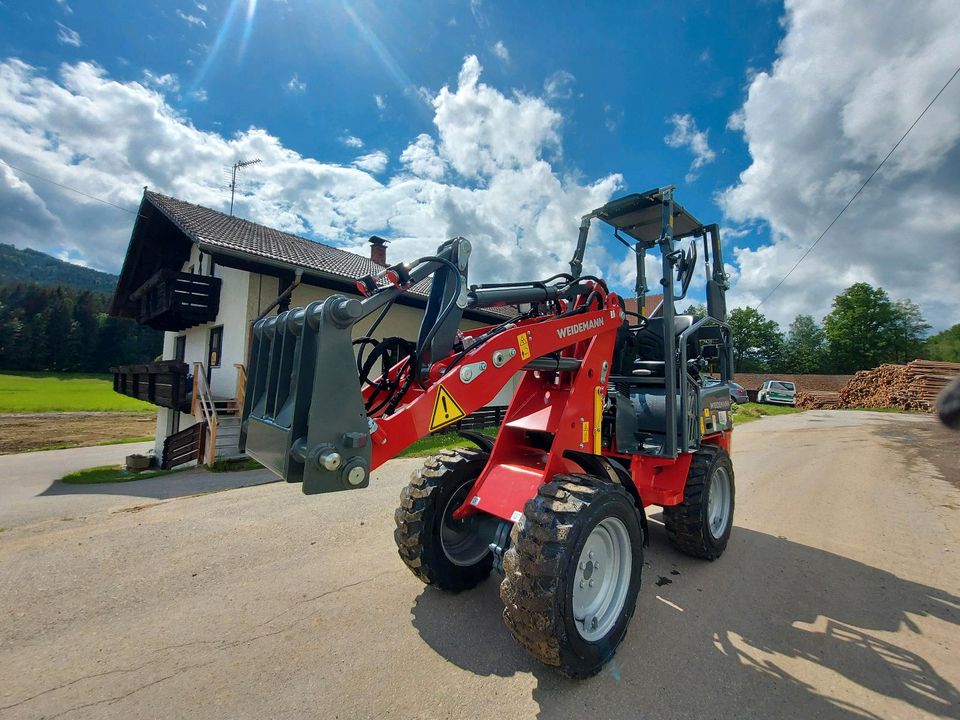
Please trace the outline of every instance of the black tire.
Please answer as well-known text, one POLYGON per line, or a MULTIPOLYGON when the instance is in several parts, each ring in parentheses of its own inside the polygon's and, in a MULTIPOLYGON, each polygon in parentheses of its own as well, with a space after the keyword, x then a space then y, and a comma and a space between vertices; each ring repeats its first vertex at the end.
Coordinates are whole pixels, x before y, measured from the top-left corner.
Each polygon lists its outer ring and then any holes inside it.
MULTIPOLYGON (((492 569, 493 557, 486 545, 478 542, 477 548, 469 546, 465 555, 472 557, 483 555, 474 562, 455 562, 456 556, 446 551, 441 536, 445 512, 450 513, 462 503, 472 485, 487 463, 488 455, 480 450, 464 448, 441 453, 427 459, 423 468, 414 472, 409 483, 401 493, 400 505, 395 512, 396 529, 394 535, 400 557, 415 575, 425 583, 450 592, 458 592, 475 587, 487 577, 492 569)), ((447 518, 448 528, 457 523, 447 518)))
POLYGON ((643 564, 643 533, 636 504, 622 486, 584 475, 558 475, 551 482, 541 486, 537 496, 526 503, 523 519, 513 527, 510 546, 503 558, 505 576, 501 584, 501 597, 504 603, 504 622, 520 645, 542 662, 573 678, 584 678, 596 675, 613 656, 624 636, 635 608, 643 564), (573 593, 581 551, 594 528, 602 521, 612 517, 620 519, 629 534, 631 565, 626 596, 615 622, 605 635, 591 642, 582 637, 573 616, 573 593))
POLYGON ((721 447, 703 445, 693 456, 684 491, 684 500, 680 505, 664 507, 663 518, 668 539, 675 548, 686 554, 711 561, 719 558, 726 548, 732 530, 735 501, 735 487, 733 466, 729 457, 721 447), (711 529, 709 509, 712 477, 722 470, 729 482, 729 511, 726 515, 725 525, 716 532, 711 529))

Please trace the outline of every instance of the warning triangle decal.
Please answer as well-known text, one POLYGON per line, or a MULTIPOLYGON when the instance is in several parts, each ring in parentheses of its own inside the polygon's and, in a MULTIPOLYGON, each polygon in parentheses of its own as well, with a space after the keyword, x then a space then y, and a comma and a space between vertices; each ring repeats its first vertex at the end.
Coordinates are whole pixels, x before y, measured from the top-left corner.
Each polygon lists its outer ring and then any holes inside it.
POLYGON ((466 416, 465 412, 449 392, 441 385, 439 388, 435 401, 429 427, 430 432, 457 421, 466 416))

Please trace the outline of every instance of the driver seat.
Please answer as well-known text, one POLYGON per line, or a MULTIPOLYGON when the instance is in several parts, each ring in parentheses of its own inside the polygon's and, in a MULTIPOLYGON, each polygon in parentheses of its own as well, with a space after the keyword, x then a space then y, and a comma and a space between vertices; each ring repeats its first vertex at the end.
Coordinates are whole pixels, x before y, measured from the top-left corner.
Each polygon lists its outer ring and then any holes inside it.
MULTIPOLYGON (((638 376, 664 377, 665 353, 663 339, 663 317, 649 319, 645 327, 636 332, 636 338, 637 360, 630 366, 622 369, 631 374, 633 370, 650 371, 641 373, 638 376)), ((694 323, 694 315, 674 315, 674 333, 677 337, 694 323)), ((696 342, 694 338, 688 338, 688 357, 696 357, 696 342)))

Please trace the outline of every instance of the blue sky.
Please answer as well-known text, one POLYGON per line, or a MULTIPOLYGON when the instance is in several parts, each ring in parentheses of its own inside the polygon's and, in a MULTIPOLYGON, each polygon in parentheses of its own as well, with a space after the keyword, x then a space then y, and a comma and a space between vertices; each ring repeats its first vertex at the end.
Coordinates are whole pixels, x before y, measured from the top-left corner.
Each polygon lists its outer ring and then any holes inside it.
MULTIPOLYGON (((743 303, 756 303, 827 224, 880 149, 892 145, 953 60, 934 42, 957 21, 949 3, 936 3, 911 26, 890 28, 879 3, 853 3, 846 17, 836 17, 825 0, 779 2, 501 3, 482 0, 455 2, 308 2, 304 0, 177 0, 159 3, 4 0, 0 6, 0 58, 25 88, 0 101, 1 118, 73 147, 68 164, 99 173, 84 180, 84 188, 134 206, 142 184, 217 208, 229 202, 219 170, 247 153, 266 152, 265 163, 247 172, 238 211, 255 220, 362 251, 362 234, 374 226, 398 237, 391 253, 420 249, 411 236, 438 218, 468 237, 490 237, 491 255, 477 272, 498 276, 512 245, 483 224, 511 225, 510 190, 524 197, 547 181, 551 186, 508 234, 525 275, 536 256, 567 259, 576 233, 575 216, 606 196, 673 183, 680 200, 704 222, 719 221, 728 231, 728 259, 743 303), (869 93, 903 94, 874 76, 883 53, 913 69, 918 100, 882 117, 869 93), (860 39, 859 65, 830 77, 832 32, 860 39), (198 146, 196 167, 189 168, 190 154, 166 168, 164 147, 180 134, 198 146), (37 95, 55 97, 66 88, 72 97, 61 113, 27 111, 37 95), (390 208, 413 203, 438 207, 418 222, 396 219, 390 208), (417 170, 409 150, 422 134, 422 148, 441 170, 417 170), (86 151, 113 127, 118 147, 86 151), (99 104, 110 102, 109 127, 94 129, 99 104), (919 37, 935 46, 937 63, 913 48, 919 37), (161 101, 156 125, 138 118, 161 101), (541 159, 545 164, 540 181, 525 170, 541 159), (472 137, 476 126, 489 126, 490 142, 472 137), (322 189, 334 181, 356 188, 348 193, 322 189), (303 208, 329 204, 329 218, 303 208), (306 167, 313 185, 294 179, 306 167), (472 162, 489 151, 493 160, 485 165, 472 162)), ((822 316, 833 295, 858 276, 921 302, 928 314, 956 316, 958 306, 947 285, 931 283, 919 266, 912 273, 884 271, 885 257, 859 241, 847 249, 837 241, 814 268, 783 288, 767 310, 784 324, 799 310, 822 316)), ((70 224, 71 211, 98 230, 82 243, 68 234, 42 248, 115 272, 129 232, 129 219, 105 206, 71 210, 63 192, 22 174, 6 183, 9 196, 20 193, 17 225, 0 229, 20 245, 70 224)), ((0 144, 0 160, 70 185, 84 179, 78 170, 57 172, 57 153, 0 144)), ((943 173, 945 159, 931 156, 926 166, 893 169, 889 186, 864 199, 864 212, 916 176, 943 173)), ((620 250, 609 243, 596 262, 620 287, 630 287, 620 250)), ((944 155, 954 152, 957 139, 951 134, 944 155)))

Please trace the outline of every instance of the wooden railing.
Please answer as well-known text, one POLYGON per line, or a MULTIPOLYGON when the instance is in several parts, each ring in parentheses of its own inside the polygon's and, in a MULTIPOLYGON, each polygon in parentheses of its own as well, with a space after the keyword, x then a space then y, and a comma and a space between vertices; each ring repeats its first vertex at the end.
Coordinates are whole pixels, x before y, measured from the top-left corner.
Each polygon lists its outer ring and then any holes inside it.
POLYGON ((247 381, 247 374, 245 366, 241 363, 235 363, 234 366, 237 371, 237 381, 235 394, 236 406, 236 411, 237 415, 242 415, 245 399, 245 393, 247 381))
POLYGON ((203 364, 194 362, 194 380, 191 412, 198 421, 205 423, 207 431, 205 446, 207 458, 205 464, 212 465, 216 458, 216 443, 218 422, 216 408, 207 380, 203 364))
POLYGON ((169 469, 193 460, 202 461, 205 448, 205 441, 207 429, 203 423, 197 423, 186 429, 173 434, 164 439, 161 469, 169 469))

